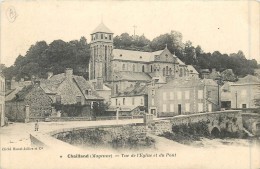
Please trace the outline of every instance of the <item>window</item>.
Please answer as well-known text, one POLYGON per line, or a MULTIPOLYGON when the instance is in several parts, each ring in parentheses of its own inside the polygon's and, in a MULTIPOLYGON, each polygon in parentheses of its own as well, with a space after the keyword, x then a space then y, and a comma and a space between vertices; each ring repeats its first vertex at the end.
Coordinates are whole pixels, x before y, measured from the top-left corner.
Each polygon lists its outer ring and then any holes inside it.
POLYGON ((170 67, 169 71, 169 75, 172 75, 172 69, 170 67))
POLYGON ((163 68, 163 76, 165 76, 165 68, 163 68))
POLYGON ((133 64, 133 72, 135 72, 135 64, 133 64))
POLYGON ((190 99, 190 92, 189 91, 185 91, 185 99, 190 99))
POLYGON ((124 71, 126 67, 124 63, 122 66, 122 70, 124 71))
POLYGON ((95 34, 95 38, 98 39, 98 34, 95 34))
POLYGON ((141 97, 141 105, 143 105, 143 99, 141 97))
POLYGON ((119 100, 115 99, 115 104, 118 105, 118 101, 119 100))
POLYGON ((103 39, 103 34, 101 34, 101 39, 103 39))
POLYGON ((182 99, 182 93, 183 92, 179 91, 177 93, 177 99, 180 100, 182 99))
POLYGON ((123 98, 123 105, 125 105, 125 98, 123 98))
POLYGON ((203 90, 198 90, 198 99, 203 99, 203 90))
POLYGON ((170 92, 170 100, 174 100, 174 93, 172 92, 170 92))
POLYGON ((242 104, 242 108, 247 108, 247 105, 246 104, 242 104))
POLYGON ((203 112, 203 103, 198 103, 198 112, 203 112))
POLYGON ((87 96, 89 94, 88 90, 86 90, 85 93, 87 96))
POLYGON ((185 110, 186 112, 190 112, 190 103, 186 103, 185 106, 185 110))
POLYGON ((152 90, 152 94, 154 97, 155 93, 155 90, 152 90))
POLYGON ((165 92, 163 92, 163 100, 167 100, 167 93, 165 92))
POLYGON ((168 66, 166 66, 166 74, 167 76, 169 72, 168 71, 168 66))
POLYGON ((145 72, 145 66, 143 64, 142 68, 142 72, 145 72))
POLYGON ((94 40, 93 34, 91 37, 91 40, 94 40))
POLYGON ((113 39, 112 38, 111 34, 110 36, 109 34, 109 40, 113 39))
POLYGON ((174 104, 170 104, 170 112, 174 112, 174 104))
POLYGON ((135 103, 135 99, 136 98, 132 97, 132 105, 136 104, 135 103))
POLYGON ((154 106, 154 98, 152 98, 151 101, 152 106, 154 106))
POLYGON ((183 75, 183 70, 184 69, 180 68, 180 75, 178 76, 182 77, 183 75))
POLYGON ((81 104, 81 96, 76 96, 76 100, 77 104, 81 104))
POLYGON ((92 90, 90 88, 88 91, 89 95, 92 95, 92 90))
POLYGON ((151 64, 151 72, 153 72, 153 68, 151 64))
POLYGON ((60 104, 61 102, 61 97, 62 96, 58 95, 56 97, 56 103, 60 104))
POLYGON ((167 110, 167 105, 165 104, 163 104, 163 112, 166 112, 167 110))

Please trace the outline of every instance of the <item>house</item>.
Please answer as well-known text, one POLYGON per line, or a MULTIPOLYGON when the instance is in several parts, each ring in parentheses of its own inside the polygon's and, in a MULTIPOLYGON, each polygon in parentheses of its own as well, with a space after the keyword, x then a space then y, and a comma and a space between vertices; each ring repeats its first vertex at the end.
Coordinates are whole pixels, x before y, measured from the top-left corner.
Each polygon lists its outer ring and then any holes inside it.
POLYGON ((128 114, 129 116, 131 112, 138 107, 143 107, 143 111, 145 111, 147 109, 148 103, 147 84, 145 83, 136 83, 136 84, 130 87, 126 88, 123 92, 119 93, 111 98, 111 104, 110 109, 114 109, 115 111, 119 106, 121 110, 119 111, 129 112, 128 114))
POLYGON ((5 125, 5 78, 1 72, 1 69, 0 72, 0 125, 1 127, 5 125))
POLYGON ((50 76, 49 77, 48 79, 41 79, 41 87, 50 98, 52 99, 53 103, 55 103, 65 105, 79 104, 80 105, 87 105, 92 106, 93 102, 97 102, 104 101, 104 98, 100 97, 90 82, 86 80, 81 76, 79 76, 73 75, 73 69, 69 68, 67 68, 64 73, 59 74, 50 76))
POLYGON ((219 109, 219 104, 218 85, 214 80, 210 79, 200 79, 196 77, 185 77, 181 78, 178 78, 171 81, 166 84, 156 85, 150 85, 148 92, 148 105, 149 113, 159 117, 168 116, 174 116, 184 114, 188 114, 215 111, 219 109))
POLYGON ((221 88, 221 102, 222 108, 228 109, 235 108, 254 108, 258 107, 255 100, 260 99, 260 79, 255 76, 249 75, 248 75, 243 78, 239 78, 238 81, 225 83, 221 88))
POLYGON ((31 118, 43 117, 51 114, 52 112, 52 101, 51 99, 44 91, 40 86, 40 82, 36 80, 33 84, 23 87, 21 91, 19 91, 13 99, 6 102, 6 115, 10 120, 15 121, 26 121, 30 119, 31 118))

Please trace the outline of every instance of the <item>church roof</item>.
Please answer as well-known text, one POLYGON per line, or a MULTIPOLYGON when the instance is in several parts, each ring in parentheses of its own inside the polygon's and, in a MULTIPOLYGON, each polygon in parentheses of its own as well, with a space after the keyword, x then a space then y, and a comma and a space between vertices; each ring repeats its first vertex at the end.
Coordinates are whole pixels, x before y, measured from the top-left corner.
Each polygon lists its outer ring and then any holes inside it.
POLYGON ((120 49, 113 49, 113 59, 125 60, 130 61, 147 62, 154 61, 154 59, 156 55, 160 55, 164 50, 157 51, 153 52, 148 52, 136 51, 120 49))
POLYGON ((126 71, 124 72, 115 72, 115 79, 113 80, 118 81, 122 80, 133 81, 149 81, 151 80, 151 76, 148 76, 150 75, 144 72, 130 72, 126 71))
POLYGON ((178 57, 177 59, 177 63, 178 61, 179 65, 185 65, 184 62, 182 62, 178 57))
POLYGON ((91 34, 93 34, 99 32, 108 33, 113 34, 113 33, 110 29, 105 26, 103 22, 101 22, 94 30, 91 34))

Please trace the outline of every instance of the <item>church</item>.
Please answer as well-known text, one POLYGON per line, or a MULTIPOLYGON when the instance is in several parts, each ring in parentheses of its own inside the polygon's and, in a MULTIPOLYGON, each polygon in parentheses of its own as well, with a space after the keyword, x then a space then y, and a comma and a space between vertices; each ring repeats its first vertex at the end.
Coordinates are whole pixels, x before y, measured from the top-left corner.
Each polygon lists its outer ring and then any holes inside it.
POLYGON ((191 76, 198 76, 198 72, 190 65, 185 65, 176 55, 171 53, 167 48, 167 44, 163 50, 151 52, 133 51, 132 50, 116 49, 113 48, 113 32, 102 23, 97 26, 91 34, 91 40, 90 44, 91 48, 91 57, 89 61, 89 80, 95 80, 97 84, 96 86, 103 86, 103 83, 111 85, 111 98, 115 98, 119 96, 124 96, 124 93, 128 93, 124 90, 126 90, 137 85, 141 86, 149 84, 153 80, 159 83, 167 83, 167 81, 180 77, 191 76))

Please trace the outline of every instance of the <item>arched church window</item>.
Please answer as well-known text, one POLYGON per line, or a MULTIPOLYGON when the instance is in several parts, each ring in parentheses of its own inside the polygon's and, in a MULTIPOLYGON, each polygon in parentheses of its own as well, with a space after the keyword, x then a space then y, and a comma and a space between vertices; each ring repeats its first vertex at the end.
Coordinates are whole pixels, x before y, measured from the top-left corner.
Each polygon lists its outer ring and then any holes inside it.
POLYGON ((163 68, 163 76, 165 76, 165 68, 163 68))
POLYGON ((145 66, 143 64, 142 68, 142 72, 145 72, 145 66))
POLYGON ((118 94, 118 84, 116 84, 115 87, 115 93, 118 94))
POLYGON ((151 64, 151 72, 153 72, 153 68, 151 64))
POLYGON ((169 75, 172 75, 172 69, 170 67, 169 71, 169 75))
POLYGON ((167 76, 169 72, 168 71, 168 66, 166 66, 166 74, 167 76))

